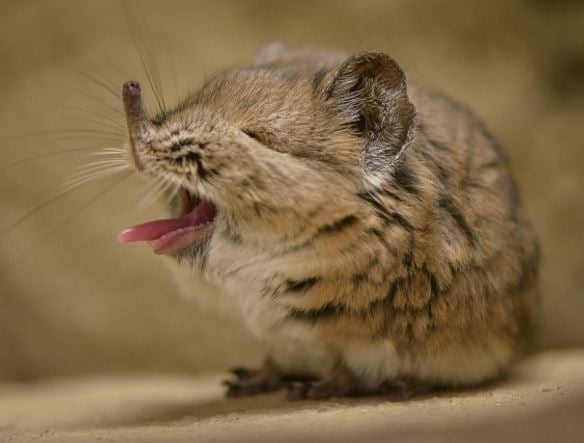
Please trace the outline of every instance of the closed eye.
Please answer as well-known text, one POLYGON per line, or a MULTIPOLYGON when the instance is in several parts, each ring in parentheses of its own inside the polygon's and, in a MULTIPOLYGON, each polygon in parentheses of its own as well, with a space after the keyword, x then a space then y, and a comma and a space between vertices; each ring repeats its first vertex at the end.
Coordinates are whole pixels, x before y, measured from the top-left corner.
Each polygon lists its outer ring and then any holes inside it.
POLYGON ((247 129, 241 129, 243 130, 241 131, 249 137, 263 144, 264 142, 264 141, 261 136, 257 133, 251 130, 247 129))
POLYGON ((259 130, 251 130, 246 128, 242 128, 241 131, 245 134, 252 139, 256 140, 264 146, 270 149, 278 152, 282 152, 278 146, 274 145, 271 134, 267 131, 259 130))

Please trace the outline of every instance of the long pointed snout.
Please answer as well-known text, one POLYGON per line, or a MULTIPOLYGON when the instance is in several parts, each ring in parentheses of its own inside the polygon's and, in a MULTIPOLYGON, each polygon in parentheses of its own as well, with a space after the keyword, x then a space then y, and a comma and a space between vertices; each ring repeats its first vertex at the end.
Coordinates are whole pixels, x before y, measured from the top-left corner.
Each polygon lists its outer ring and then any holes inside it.
POLYGON ((137 152, 139 147, 143 143, 147 122, 143 104, 141 85, 136 81, 128 81, 123 84, 122 95, 129 134, 131 147, 131 154, 135 165, 138 170, 143 171, 144 167, 140 160, 137 152))

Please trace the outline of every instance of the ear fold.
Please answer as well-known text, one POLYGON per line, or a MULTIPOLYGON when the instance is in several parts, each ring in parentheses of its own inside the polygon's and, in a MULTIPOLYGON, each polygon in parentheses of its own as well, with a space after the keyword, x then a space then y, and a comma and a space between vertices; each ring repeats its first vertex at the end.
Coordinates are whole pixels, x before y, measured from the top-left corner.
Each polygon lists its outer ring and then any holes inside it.
POLYGON ((341 64, 325 91, 326 97, 339 111, 347 124, 353 127, 365 140, 364 150, 361 158, 364 169, 371 173, 382 173, 387 171, 396 161, 411 139, 415 125, 415 108, 408 98, 406 76, 396 61, 386 54, 375 52, 355 54, 341 64))

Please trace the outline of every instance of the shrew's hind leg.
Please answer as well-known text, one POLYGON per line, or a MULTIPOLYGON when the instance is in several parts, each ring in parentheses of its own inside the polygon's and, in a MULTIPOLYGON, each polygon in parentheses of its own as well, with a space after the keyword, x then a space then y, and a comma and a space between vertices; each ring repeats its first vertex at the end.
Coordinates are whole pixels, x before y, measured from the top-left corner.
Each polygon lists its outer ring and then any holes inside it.
POLYGON ((274 362, 268 358, 260 369, 235 368, 230 371, 236 376, 236 380, 226 380, 222 383, 227 386, 226 396, 232 398, 253 395, 264 393, 277 391, 284 387, 285 379, 283 374, 274 362))
POLYGON ((438 392, 445 388, 409 377, 398 377, 389 381, 382 382, 378 385, 365 387, 347 366, 339 363, 327 377, 318 381, 297 381, 288 384, 288 393, 287 398, 291 400, 310 399, 327 399, 335 397, 380 396, 385 396, 394 401, 407 401, 412 398, 438 392))
POLYGON ((288 391, 287 398, 290 400, 313 399, 326 399, 334 397, 341 397, 355 395, 359 395, 360 391, 359 385, 355 377, 347 367, 339 363, 328 377, 318 381, 311 381, 309 380, 297 382, 293 382, 288 385, 288 391))

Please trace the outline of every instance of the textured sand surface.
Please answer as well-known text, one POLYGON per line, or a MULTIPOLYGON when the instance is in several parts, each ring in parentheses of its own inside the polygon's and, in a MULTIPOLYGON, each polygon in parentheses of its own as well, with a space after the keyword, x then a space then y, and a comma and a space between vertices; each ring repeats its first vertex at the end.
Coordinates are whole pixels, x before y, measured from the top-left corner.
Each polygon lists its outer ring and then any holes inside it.
MULTIPOLYGON (((539 441, 541 425, 535 417, 544 416, 548 429, 556 435, 551 441, 581 441, 584 437, 584 352, 580 350, 549 352, 531 357, 516 368, 508 380, 498 385, 472 391, 426 397, 402 403, 389 402, 381 398, 318 402, 287 402, 281 393, 252 398, 231 400, 224 399, 220 381, 223 376, 121 376, 45 381, 32 384, 16 384, 0 387, 0 441, 12 442, 47 441, 239 441, 292 441, 321 439, 366 441, 393 435, 392 441, 431 441, 434 437, 440 441, 486 427, 493 436, 505 437, 507 430, 521 437, 529 436, 539 441)), ((483 431, 472 438, 480 441, 485 436, 483 431)))

